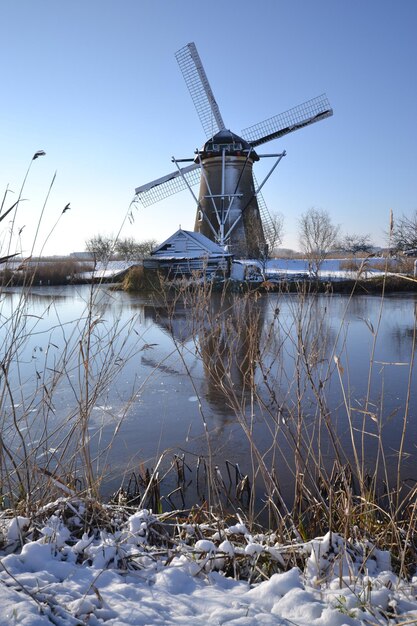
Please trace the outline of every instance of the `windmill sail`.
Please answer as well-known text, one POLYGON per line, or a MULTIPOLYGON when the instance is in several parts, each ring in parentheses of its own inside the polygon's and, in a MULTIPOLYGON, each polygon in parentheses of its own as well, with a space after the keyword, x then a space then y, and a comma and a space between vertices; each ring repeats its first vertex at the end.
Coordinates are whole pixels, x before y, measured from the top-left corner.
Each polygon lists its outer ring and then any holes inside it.
MULTIPOLYGON (((193 196, 198 203, 194 229, 222 245, 227 245, 230 251, 239 256, 253 258, 265 253, 266 244, 272 245, 276 238, 276 229, 253 175, 253 165, 262 157, 271 156, 280 157, 285 155, 257 155, 255 147, 331 116, 333 112, 325 94, 242 131, 241 136, 236 135, 226 128, 194 42, 190 43, 176 53, 176 58, 207 138, 203 147, 198 151, 193 164, 136 188, 136 199, 145 207, 200 183, 199 197, 193 196)), ((279 161, 271 169, 271 174, 279 161)))
POLYGON ((257 124, 247 128, 242 131, 242 137, 254 147, 280 137, 333 115, 333 111, 325 94, 323 94, 276 116, 272 117, 257 124))
POLYGON ((188 188, 188 185, 193 186, 199 183, 201 178, 200 167, 199 165, 194 164, 176 171, 139 187, 135 189, 136 198, 145 207, 149 206, 174 194, 188 188))
POLYGON ((175 55, 190 94, 207 138, 211 137, 219 131, 225 129, 225 125, 222 118, 219 108, 215 99, 203 66, 195 45, 192 41, 181 49, 175 55))
MULTIPOLYGON (((266 242, 271 250, 274 246, 276 242, 276 228, 273 220, 269 211, 266 203, 261 191, 259 191, 256 195, 260 216, 261 217, 263 230, 266 242)), ((257 189, 259 187, 255 175, 253 175, 253 180, 257 189)))

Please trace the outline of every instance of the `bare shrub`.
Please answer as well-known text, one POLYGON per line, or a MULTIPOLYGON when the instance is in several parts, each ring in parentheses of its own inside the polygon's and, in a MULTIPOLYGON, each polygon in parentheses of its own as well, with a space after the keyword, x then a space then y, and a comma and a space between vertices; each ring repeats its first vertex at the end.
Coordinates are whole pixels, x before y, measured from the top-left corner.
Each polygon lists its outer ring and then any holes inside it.
POLYGON ((398 266, 398 271, 401 273, 407 274, 413 276, 414 274, 414 267, 415 261, 416 259, 412 257, 400 256, 399 256, 397 260, 398 266))
POLYGON ((130 268, 123 280, 122 286, 125 291, 130 292, 137 292, 142 290, 148 287, 148 282, 146 279, 144 270, 143 266, 136 266, 131 268, 130 268))
POLYGON ((340 269, 343 270, 354 272, 358 272, 359 269, 361 265, 361 262, 355 258, 351 258, 351 259, 341 261, 340 265, 340 269))

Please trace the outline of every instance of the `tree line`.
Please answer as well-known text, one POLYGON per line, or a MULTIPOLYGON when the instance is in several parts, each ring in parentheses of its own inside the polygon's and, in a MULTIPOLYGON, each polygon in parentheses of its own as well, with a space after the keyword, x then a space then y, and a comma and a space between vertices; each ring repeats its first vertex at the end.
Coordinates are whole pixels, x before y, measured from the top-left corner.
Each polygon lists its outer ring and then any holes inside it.
MULTIPOLYGON (((317 274, 320 267, 330 251, 346 253, 352 255, 372 253, 374 245, 369 234, 359 234, 353 233, 341 235, 340 226, 334 223, 329 212, 325 210, 312 207, 300 216, 298 227, 298 237, 300 250, 309 262, 309 268, 312 273, 317 274)), ((109 236, 95 235, 86 241, 86 249, 96 261, 106 262, 112 259, 118 259, 126 261, 140 260, 149 255, 158 243, 155 239, 149 239, 142 241, 137 241, 131 237, 115 239, 109 236)), ((390 228, 386 234, 387 238, 387 246, 394 252, 398 251, 417 250, 417 209, 411 217, 404 215, 395 220, 391 214, 390 228)), ((282 214, 274 214, 271 219, 270 230, 273 229, 272 244, 270 241, 269 256, 276 254, 283 241, 284 231, 284 220, 282 214)))
POLYGON ((99 234, 87 239, 85 243, 86 249, 91 255, 95 262, 107 262, 113 259, 119 259, 127 262, 136 260, 140 260, 150 255, 152 249, 156 247, 157 243, 156 239, 150 239, 139 241, 132 238, 120 238, 116 239, 110 236, 104 236, 99 234))

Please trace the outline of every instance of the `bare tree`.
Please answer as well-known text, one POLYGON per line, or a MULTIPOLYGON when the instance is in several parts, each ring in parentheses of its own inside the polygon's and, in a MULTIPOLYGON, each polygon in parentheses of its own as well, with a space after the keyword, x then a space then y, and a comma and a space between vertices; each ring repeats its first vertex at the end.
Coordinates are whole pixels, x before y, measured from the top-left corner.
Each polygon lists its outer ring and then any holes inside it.
POLYGON ((150 255, 151 251, 155 248, 157 242, 153 239, 145 240, 139 242, 132 238, 124 238, 117 241, 115 246, 117 254, 126 261, 138 260, 150 255))
POLYGON ((157 246, 158 242, 154 239, 147 239, 149 240, 144 240, 138 243, 138 249, 140 257, 141 258, 145 257, 150 255, 153 249, 157 246))
POLYGON ((113 238, 111 237, 100 235, 96 235, 85 241, 87 251, 93 256, 95 262, 101 262, 105 263, 109 261, 111 257, 114 252, 115 243, 113 238))
POLYGON ((417 248, 417 210, 415 210, 411 217, 403 216, 393 222, 391 232, 391 246, 399 250, 408 250, 417 248))
POLYGON ((355 255, 358 253, 368 253, 372 251, 373 245, 370 238, 369 234, 362 235, 354 234, 346 234, 342 239, 339 245, 341 250, 355 255))
POLYGON ((97 235, 86 240, 86 249, 93 257, 96 262, 106 262, 115 255, 119 258, 127 262, 142 259, 150 254, 152 250, 157 244, 156 240, 152 239, 141 241, 137 241, 131 237, 115 240, 111 237, 101 235, 97 235))
POLYGON ((299 241, 301 249, 307 258, 310 272, 317 278, 319 270, 330 249, 335 245, 339 231, 339 225, 334 225, 328 212, 324 210, 313 208, 309 208, 301 217, 299 221, 299 241))
POLYGON ((136 260, 142 257, 140 245, 136 240, 130 237, 131 238, 118 239, 115 245, 115 249, 118 257, 122 259, 127 262, 131 261, 136 260))

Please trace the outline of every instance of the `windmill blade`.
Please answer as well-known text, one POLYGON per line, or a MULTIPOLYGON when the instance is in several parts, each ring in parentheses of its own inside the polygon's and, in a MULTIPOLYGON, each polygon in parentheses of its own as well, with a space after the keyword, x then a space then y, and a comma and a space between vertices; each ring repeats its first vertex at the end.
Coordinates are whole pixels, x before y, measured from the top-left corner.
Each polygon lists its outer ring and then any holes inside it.
MULTIPOLYGON (((260 190, 256 195, 260 215, 265 238, 266 242, 271 249, 275 243, 276 235, 274 223, 271 216, 264 198, 260 190)), ((253 173, 253 177, 255 188, 259 187, 255 176, 253 173)))
POLYGON ((199 165, 193 164, 141 186, 135 189, 135 199, 139 200, 144 207, 146 207, 166 198, 187 188, 187 184, 192 187, 200 182, 201 174, 199 165))
POLYGON ((225 125, 221 116, 219 108, 213 94, 195 44, 191 42, 181 49, 177 51, 175 55, 190 94, 207 137, 210 138, 219 131, 225 129, 225 125))
POLYGON ((324 94, 291 109, 285 112, 243 130, 241 134, 243 138, 247 141, 254 147, 280 137, 333 115, 333 111, 325 94, 324 94))

